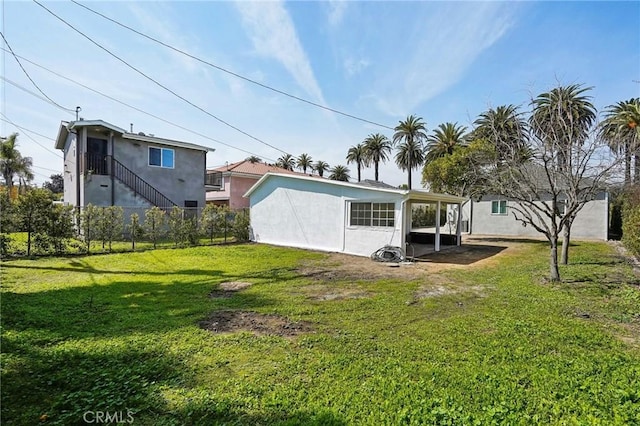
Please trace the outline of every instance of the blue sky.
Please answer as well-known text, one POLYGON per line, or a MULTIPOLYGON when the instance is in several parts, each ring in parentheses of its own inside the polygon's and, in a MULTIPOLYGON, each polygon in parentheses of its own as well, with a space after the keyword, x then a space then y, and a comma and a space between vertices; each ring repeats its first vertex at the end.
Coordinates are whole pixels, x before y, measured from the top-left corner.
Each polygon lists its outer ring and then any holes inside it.
MULTIPOLYGON (((412 113, 424 118, 430 131, 443 122, 456 122, 468 126, 487 108, 505 104, 527 105, 530 98, 559 84, 581 83, 592 87, 593 102, 599 110, 613 103, 640 95, 640 2, 361 2, 357 1, 287 2, 91 2, 84 4, 127 25, 224 68, 302 98, 390 127, 412 113)), ((133 123, 135 131, 214 147, 216 151, 207 155, 210 168, 246 158, 247 151, 273 161, 283 153, 226 126, 165 91, 116 60, 30 1, 3 1, 3 33, 16 54, 89 87, 203 135, 196 135, 114 102, 23 60, 24 68, 43 91, 58 104, 71 109, 81 105, 84 119, 101 119, 126 129, 133 123), (218 140, 244 151, 232 149, 210 139, 218 140)), ((249 134, 295 156, 304 152, 331 165, 345 164, 346 150, 376 131, 391 137, 393 131, 316 108, 257 86, 187 58, 121 28, 71 2, 44 2, 45 6, 126 61, 205 110, 249 134)), ((18 131, 21 153, 34 158, 36 182, 41 183, 52 173, 62 171, 61 155, 51 152, 60 120, 74 120, 74 114, 59 109, 20 88, 37 92, 10 54, 3 52, 1 135, 18 131), (18 129, 6 120, 42 135, 18 129)), ((407 180, 391 160, 380 168, 380 178, 396 186, 407 180)), ((365 169, 363 178, 373 178, 373 169, 365 169)), ((421 176, 414 174, 416 187, 421 176)))

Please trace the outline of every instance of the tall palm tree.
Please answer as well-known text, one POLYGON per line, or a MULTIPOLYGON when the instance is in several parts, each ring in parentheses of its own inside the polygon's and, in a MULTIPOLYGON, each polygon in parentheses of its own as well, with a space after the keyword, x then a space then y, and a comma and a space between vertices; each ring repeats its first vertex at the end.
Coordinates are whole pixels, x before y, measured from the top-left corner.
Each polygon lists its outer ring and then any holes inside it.
POLYGON ((434 129, 433 134, 427 137, 428 144, 426 149, 425 162, 429 162, 437 158, 452 154, 456 147, 466 145, 466 127, 458 125, 458 123, 453 123, 447 122, 438 126, 438 128, 434 129))
POLYGON ((280 157, 279 157, 276 163, 276 166, 287 170, 293 171, 293 170, 295 166, 295 158, 290 154, 284 154, 280 157))
POLYGON ((385 136, 379 133, 368 135, 364 142, 365 157, 368 164, 374 163, 374 172, 375 180, 379 181, 379 163, 387 161, 391 153, 392 145, 391 141, 385 136))
POLYGON ((588 133, 596 118, 596 109, 590 101, 591 97, 584 94, 591 88, 577 84, 565 86, 560 86, 540 95, 532 101, 533 112, 530 118, 530 125, 534 135, 540 138, 557 157, 558 166, 560 170, 564 169, 569 161, 571 147, 582 145, 588 136, 588 133))
POLYGON ((302 169, 303 173, 306 174, 307 172, 307 168, 312 169, 313 166, 312 157, 305 153, 302 153, 297 159, 296 163, 298 168, 302 169))
POLYGON ((408 170, 408 189, 411 189, 411 177, 412 169, 418 168, 424 161, 423 140, 426 139, 426 124, 421 117, 410 115, 404 121, 400 121, 394 130, 393 143, 395 144, 399 143, 397 152, 395 158, 396 163, 403 171, 408 170))
POLYGON ((31 181, 34 177, 32 169, 32 161, 31 157, 23 157, 17 148, 17 133, 13 133, 9 137, 5 138, 0 141, 0 171, 7 187, 10 193, 13 186, 13 179, 17 176, 21 184, 31 181))
POLYGON ((607 142, 610 148, 615 152, 624 155, 625 159, 625 184, 631 183, 631 167, 632 153, 634 157, 634 182, 640 181, 640 157, 638 153, 640 142, 640 98, 633 98, 627 101, 622 101, 608 107, 605 111, 605 118, 601 124, 599 130, 599 134, 600 138, 607 142))
POLYGON ((313 168, 318 173, 320 177, 323 177, 324 172, 329 170, 329 164, 321 160, 317 160, 313 168))
POLYGON ((336 165, 330 170, 331 174, 330 173, 329 179, 333 180, 342 181, 349 181, 350 177, 349 172, 350 174, 350 170, 345 166, 341 165, 336 165))
POLYGON ((494 109, 492 108, 480 114, 478 118, 474 121, 475 129, 469 137, 475 139, 483 139, 494 145, 498 161, 501 162, 510 160, 514 160, 519 162, 527 159, 529 155, 528 134, 528 125, 521 112, 518 111, 518 107, 513 105, 503 105, 494 109))
POLYGON ((366 153, 365 147, 363 143, 360 143, 356 145, 349 148, 346 158, 347 164, 354 163, 357 165, 357 179, 359 183, 361 180, 361 167, 368 167, 370 163, 366 153))

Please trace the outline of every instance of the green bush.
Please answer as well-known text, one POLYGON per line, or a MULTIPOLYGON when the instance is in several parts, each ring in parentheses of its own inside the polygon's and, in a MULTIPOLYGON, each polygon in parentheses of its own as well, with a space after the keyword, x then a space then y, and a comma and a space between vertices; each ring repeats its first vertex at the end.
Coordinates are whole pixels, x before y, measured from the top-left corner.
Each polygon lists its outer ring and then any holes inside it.
POLYGON ((236 213, 233 223, 232 228, 232 234, 236 241, 242 242, 249 241, 250 235, 250 218, 248 210, 243 210, 236 213))

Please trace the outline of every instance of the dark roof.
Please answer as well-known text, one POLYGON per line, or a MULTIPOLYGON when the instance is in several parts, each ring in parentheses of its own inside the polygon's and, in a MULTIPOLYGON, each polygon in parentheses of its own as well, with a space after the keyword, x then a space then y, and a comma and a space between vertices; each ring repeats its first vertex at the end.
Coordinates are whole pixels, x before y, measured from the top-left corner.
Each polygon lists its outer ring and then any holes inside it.
POLYGON ((399 189, 396 187, 388 184, 381 181, 377 181, 368 179, 366 179, 356 183, 359 185, 367 187, 377 188, 394 189, 399 189))

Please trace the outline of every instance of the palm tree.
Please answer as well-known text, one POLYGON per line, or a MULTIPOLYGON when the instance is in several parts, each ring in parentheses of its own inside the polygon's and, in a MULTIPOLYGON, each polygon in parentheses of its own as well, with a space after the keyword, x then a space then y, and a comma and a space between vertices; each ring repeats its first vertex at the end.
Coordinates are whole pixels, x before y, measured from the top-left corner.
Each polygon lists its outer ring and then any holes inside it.
POLYGON ((388 160, 391 153, 392 145, 391 141, 385 136, 379 133, 368 135, 368 137, 364 140, 364 146, 366 162, 369 164, 374 163, 374 172, 375 180, 379 181, 379 175, 378 171, 380 162, 385 162, 388 160))
POLYGON ((336 165, 330 170, 331 174, 330 173, 329 179, 333 180, 342 181, 349 181, 350 177, 349 172, 350 174, 350 170, 345 166, 341 165, 336 165))
POLYGON ((294 157, 290 154, 285 154, 278 158, 278 159, 276 163, 276 166, 287 170, 293 171, 295 165, 295 161, 294 157))
POLYGON ((640 157, 637 152, 640 144, 640 98, 633 98, 627 101, 621 101, 616 104, 608 106, 605 112, 605 118, 601 124, 599 130, 599 135, 601 139, 605 140, 613 151, 625 156, 625 184, 631 183, 631 165, 632 153, 635 153, 634 157, 634 182, 640 181, 640 157))
POLYGON ((302 153, 298 158, 296 163, 298 168, 302 169, 304 174, 308 173, 307 172, 307 168, 312 169, 313 166, 312 157, 305 153, 302 153))
POLYGON ((400 121, 394 130, 393 144, 400 142, 395 158, 396 163, 403 171, 408 170, 408 189, 411 189, 411 170, 417 168, 424 163, 424 155, 422 142, 426 137, 426 124, 421 117, 410 115, 404 121, 400 121))
POLYGON ((329 164, 321 160, 318 160, 313 167, 315 171, 317 171, 320 177, 323 177, 324 172, 329 170, 329 164))
POLYGON ((253 155, 246 158, 245 161, 247 161, 253 164, 256 163, 261 163, 262 161, 262 159, 260 157, 253 155))
POLYGON ((523 161, 528 158, 529 154, 528 135, 528 127, 526 121, 515 105, 503 105, 494 109, 492 108, 480 114, 473 124, 476 126, 469 139, 482 139, 489 142, 494 145, 498 161, 501 162, 510 160, 523 161))
POLYGON ((566 167, 572 146, 581 146, 586 139, 589 131, 596 118, 596 109, 590 101, 591 97, 583 94, 591 88, 575 84, 567 86, 560 86, 540 95, 532 101, 533 113, 530 119, 530 125, 534 134, 548 146, 557 156, 558 169, 562 170, 566 167))
POLYGON ((10 194, 13 184, 13 180, 16 175, 19 179, 20 185, 25 184, 34 178, 32 167, 32 161, 31 157, 23 157, 17 148, 17 133, 13 133, 9 137, 5 138, 0 141, 0 171, 10 194))
POLYGON ((466 127, 458 125, 458 123, 453 123, 447 122, 438 126, 438 128, 434 129, 433 134, 427 137, 428 144, 426 150, 425 160, 427 163, 437 158, 452 154, 455 148, 466 144, 465 137, 466 127))
POLYGON ((367 156, 365 147, 363 143, 360 143, 356 145, 349 148, 346 158, 348 164, 352 163, 356 163, 357 167, 357 179, 359 183, 361 180, 361 168, 370 166, 369 160, 367 156))

